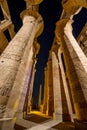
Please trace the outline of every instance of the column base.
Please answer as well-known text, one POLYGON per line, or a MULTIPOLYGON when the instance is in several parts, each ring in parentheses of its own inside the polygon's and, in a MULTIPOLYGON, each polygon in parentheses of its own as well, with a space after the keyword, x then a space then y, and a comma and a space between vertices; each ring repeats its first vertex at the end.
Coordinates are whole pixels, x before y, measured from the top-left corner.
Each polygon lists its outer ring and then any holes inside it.
POLYGON ((87 121, 85 122, 86 121, 82 121, 75 119, 74 120, 75 126, 75 130, 87 130, 87 121))
POLYGON ((3 118, 1 119, 0 120, 0 130, 13 130, 16 118, 12 119, 13 118, 3 118))
POLYGON ((54 112, 53 115, 53 119, 55 119, 59 121, 60 122, 62 122, 63 121, 62 114, 59 114, 54 112))

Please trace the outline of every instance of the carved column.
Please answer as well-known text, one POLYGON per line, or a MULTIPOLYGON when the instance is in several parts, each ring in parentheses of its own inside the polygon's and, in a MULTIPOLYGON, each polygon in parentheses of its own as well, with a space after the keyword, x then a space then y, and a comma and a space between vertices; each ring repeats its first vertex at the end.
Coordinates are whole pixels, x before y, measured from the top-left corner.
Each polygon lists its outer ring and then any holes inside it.
MULTIPOLYGON (((87 119, 87 111, 86 94, 86 90, 85 92, 87 85, 86 87, 87 83, 86 84, 87 75, 86 66, 83 65, 86 65, 86 61, 87 61, 80 48, 78 47, 76 42, 70 31, 66 31, 65 29, 65 36, 63 39, 64 32, 62 31, 64 28, 64 27, 68 21, 67 19, 65 20, 60 20, 60 21, 57 25, 58 29, 56 33, 57 38, 61 41, 61 44, 65 60, 66 66, 66 70, 69 80, 71 91, 72 96, 75 109, 76 114, 76 118, 79 120, 81 120, 86 121, 87 119), (78 50, 80 52, 78 53, 78 50), (81 55, 77 55, 79 54, 80 54, 81 55), (80 56, 83 55, 82 57, 80 56), (84 61, 85 58, 85 63, 84 61)), ((70 29, 70 25, 69 24, 68 29, 70 29)))
POLYGON ((62 97, 62 102, 65 102, 65 105, 61 104, 63 105, 63 115, 64 113, 63 120, 66 121, 71 121, 72 120, 73 121, 74 114, 73 113, 72 102, 71 93, 69 91, 69 86, 67 80, 67 76, 66 72, 67 74, 66 70, 65 61, 64 60, 66 59, 61 59, 65 57, 63 57, 63 53, 61 49, 61 44, 60 47, 58 51, 58 56, 59 60, 60 72, 62 73, 60 73, 62 81, 63 86, 60 88, 64 91, 62 92, 66 94, 63 95, 65 96, 61 95, 62 97))
POLYGON ((53 116, 54 110, 54 100, 53 87, 53 76, 52 69, 52 65, 51 52, 50 55, 47 65, 48 69, 48 98, 47 111, 47 115, 49 116, 53 116))
MULTIPOLYGON (((1 81, 1 94, 1 99, 2 101, 3 97, 7 97, 10 96, 9 100, 8 101, 6 108, 6 110, 4 116, 6 118, 14 118, 15 113, 17 110, 20 99, 23 89, 26 84, 25 83, 27 76, 25 74, 27 70, 27 66, 28 60, 26 59, 30 58, 31 61, 32 53, 34 52, 31 52, 30 57, 27 56, 29 56, 28 53, 30 53, 29 51, 32 46, 33 44, 34 37, 40 35, 43 29, 43 22, 41 17, 36 11, 36 13, 32 11, 28 10, 26 10, 22 13, 23 21, 23 25, 19 32, 17 34, 12 41, 11 41, 6 49, 2 55, 1 59, 0 60, 1 61, 0 68, 4 73, 4 75, 0 77, 1 81), (9 61, 6 63, 4 62, 9 61), (26 51, 27 49, 28 51, 26 51)), ((6 129, 6 124, 3 124, 3 130, 6 129)), ((8 130, 11 130, 9 123, 8 125, 8 130)), ((4 105, 6 105, 6 104, 2 103, 4 105)))
MULTIPOLYGON (((64 38, 66 42, 65 45, 68 51, 67 53, 66 51, 66 55, 71 58, 69 59, 68 57, 67 63, 68 61, 68 65, 70 61, 72 65, 71 68, 69 66, 67 67, 68 71, 69 80, 71 88, 71 91, 73 99, 76 115, 76 117, 77 121, 75 122, 76 126, 75 124, 76 129, 85 130, 87 129, 87 90, 86 92, 87 88, 87 59, 78 45, 78 44, 75 39, 73 35, 72 34, 72 30, 71 23, 69 23, 73 21, 69 20, 64 29, 64 34, 65 34, 64 38), (72 72, 72 77, 71 75, 72 72)), ((63 0, 62 3, 63 7, 65 11, 68 15, 72 15, 71 17, 72 19, 74 14, 75 15, 79 13, 80 9, 83 7, 87 8, 87 1, 85 0, 69 0, 65 1, 63 0), (79 10, 77 10, 78 8, 79 10)), ((63 42, 62 44, 64 44, 63 42)))
POLYGON ((29 88, 27 100, 27 113, 31 111, 32 109, 32 99, 33 87, 35 74, 36 70, 35 67, 36 63, 36 59, 35 58, 35 63, 33 65, 31 77, 31 79, 29 83, 29 88))
MULTIPOLYGON (((78 87, 74 87, 74 85, 72 90, 74 103, 76 110, 76 116, 78 120, 87 120, 87 92, 85 91, 87 88, 87 79, 86 81, 87 77, 87 59, 86 57, 79 46, 74 37, 72 34, 71 22, 68 22, 66 25, 64 32, 65 32, 65 36, 64 38, 66 42, 67 47, 69 51, 71 58, 72 61, 75 68, 76 73, 77 77, 77 79, 79 83, 77 86, 78 87), (82 103, 83 104, 82 106, 84 107, 81 107, 81 105, 82 103), (77 99, 79 100, 76 100, 77 99)), ((70 81, 71 85, 72 87, 72 84, 70 81)), ((72 82, 75 83, 75 82, 76 81, 72 82)))
POLYGON ((54 117, 58 119, 60 121, 62 121, 62 105, 61 92, 60 76, 59 70, 59 66, 58 62, 59 62, 57 57, 55 53, 56 52, 52 52, 52 63, 53 77, 53 86, 54 100, 54 117))
POLYGON ((47 110, 47 106, 48 94, 48 81, 47 70, 48 72, 47 68, 47 66, 44 70, 44 97, 43 108, 43 112, 45 115, 47 110))
MULTIPOLYGON (((20 82, 18 84, 20 83, 20 88, 21 88, 19 100, 18 106, 16 114, 17 119, 18 117, 21 118, 23 117, 23 112, 27 110, 26 106, 24 106, 28 104, 26 104, 27 102, 26 101, 27 97, 25 97, 29 95, 27 94, 29 90, 30 87, 29 84, 31 80, 32 74, 33 60, 33 46, 30 47, 32 48, 29 48, 27 47, 25 51, 26 51, 25 54, 24 58, 23 59, 24 62, 21 66, 19 72, 19 76, 21 76, 20 82), (26 66, 24 66, 25 63, 26 66), (23 109, 26 108, 26 110, 23 109), (30 49, 30 51, 28 50, 30 49), (28 58, 27 56, 28 54, 28 58), (25 60, 26 58, 26 62, 25 60)), ((14 94, 14 91, 13 92, 14 94)))

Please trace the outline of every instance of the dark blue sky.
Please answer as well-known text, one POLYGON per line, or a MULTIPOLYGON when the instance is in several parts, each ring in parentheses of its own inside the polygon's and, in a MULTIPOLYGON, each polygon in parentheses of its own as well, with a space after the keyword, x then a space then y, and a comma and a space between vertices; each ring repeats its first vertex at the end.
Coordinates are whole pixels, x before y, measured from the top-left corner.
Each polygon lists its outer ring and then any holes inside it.
MULTIPOLYGON (((38 59, 38 63, 37 61, 36 67, 37 71, 35 75, 34 90, 33 96, 34 94, 36 100, 36 97, 38 97, 39 88, 40 84, 43 84, 44 80, 44 76, 43 71, 44 73, 44 68, 46 65, 46 64, 48 57, 50 48, 51 48, 54 36, 55 24, 59 19, 62 11, 61 0, 43 0, 45 1, 41 3, 39 7, 39 11, 43 18, 44 22, 44 30, 40 37, 38 39, 39 44, 40 42, 41 47, 39 53, 37 57, 38 59)), ((12 18, 12 20, 15 26, 15 31, 17 32, 22 25, 22 22, 20 18, 20 14, 26 7, 24 0, 8 0, 8 3, 9 5, 12 18)), ((73 33, 76 38, 87 20, 87 9, 82 9, 82 10, 79 14, 74 17, 75 21, 73 25, 73 33)))

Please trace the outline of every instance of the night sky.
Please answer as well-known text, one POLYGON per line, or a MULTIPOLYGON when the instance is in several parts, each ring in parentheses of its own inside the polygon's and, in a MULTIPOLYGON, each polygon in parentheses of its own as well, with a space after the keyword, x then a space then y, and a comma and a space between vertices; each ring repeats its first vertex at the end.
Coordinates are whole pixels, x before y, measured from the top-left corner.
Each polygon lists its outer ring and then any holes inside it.
MULTIPOLYGON (((59 19, 61 15, 62 10, 61 1, 62 0, 43 0, 45 1, 41 3, 39 7, 39 11, 42 16, 44 20, 44 30, 40 37, 38 37, 38 42, 39 42, 41 46, 38 56, 37 55, 38 60, 36 66, 36 70, 37 70, 35 75, 34 90, 33 97, 34 95, 34 99, 35 101, 35 98, 37 103, 37 98, 35 97, 38 97, 39 87, 41 83, 43 86, 44 78, 44 67, 46 66, 47 58, 48 60, 49 51, 51 48, 54 36, 55 24, 59 19)), ((7 0, 9 5, 10 10, 12 18, 12 20, 15 26, 15 31, 17 32, 20 28, 22 26, 22 22, 20 18, 20 14, 26 7, 24 0, 7 0)), ((73 28, 74 28, 73 31, 74 36, 77 37, 82 28, 86 22, 87 20, 87 9, 85 9, 83 8, 81 12, 79 14, 74 17, 75 23, 74 21, 73 28)))

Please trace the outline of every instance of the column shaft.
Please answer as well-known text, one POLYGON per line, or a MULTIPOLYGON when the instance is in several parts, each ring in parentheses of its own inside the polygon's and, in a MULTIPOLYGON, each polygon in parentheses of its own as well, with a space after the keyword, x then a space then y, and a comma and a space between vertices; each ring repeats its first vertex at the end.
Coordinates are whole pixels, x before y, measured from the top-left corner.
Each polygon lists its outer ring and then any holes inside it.
POLYGON ((72 94, 72 96, 74 103, 76 114, 76 118, 79 120, 87 120, 87 90, 86 92, 87 86, 87 58, 86 58, 78 44, 74 38, 71 31, 67 29, 67 27, 71 27, 70 23, 67 23, 67 25, 65 29, 65 38, 64 36, 66 43, 66 47, 68 50, 72 63, 73 66, 70 68, 68 64, 68 73, 70 81, 71 90, 72 94), (72 76, 71 74, 72 72, 72 76))
POLYGON ((36 71, 35 68, 35 64, 33 64, 32 74, 31 75, 31 79, 29 83, 29 87, 28 98, 27 96, 28 100, 27 98, 28 102, 27 107, 27 112, 30 112, 32 109, 32 99, 33 87, 34 82, 35 72, 36 71))
POLYGON ((47 106, 48 94, 48 81, 47 70, 48 72, 47 68, 47 66, 44 71, 44 97, 43 108, 43 112, 45 115, 47 110, 47 106))
POLYGON ((71 118, 72 121, 73 119, 73 112, 72 108, 71 99, 69 93, 68 85, 66 79, 66 77, 63 66, 64 62, 63 64, 61 60, 61 55, 62 51, 61 53, 61 47, 58 52, 59 62, 61 73, 61 75, 63 83, 65 94, 68 108, 69 113, 67 114, 70 114, 71 118))
MULTIPOLYGON (((25 82, 20 82, 23 80, 19 78, 21 77, 20 76, 23 78, 25 74, 24 75, 27 61, 27 59, 23 60, 25 58, 26 52, 25 50, 23 57, 23 59, 21 61, 16 77, 13 87, 10 97, 10 98, 8 102, 7 107, 9 112, 5 112, 5 117, 9 117, 7 116, 13 117, 15 112, 17 108, 17 104, 18 106, 20 96, 21 90, 23 86, 22 84, 25 82), (11 111, 12 109, 12 113, 11 111)), ((22 45, 25 49, 26 51, 26 48, 29 50, 33 43, 34 37, 36 32, 35 28, 37 27, 37 24, 35 20, 32 16, 25 16, 26 19, 24 19, 25 21, 24 21, 25 23, 19 32, 20 36, 20 37, 24 38, 20 40, 23 40, 19 42, 25 41, 24 42, 24 45, 22 45), (23 31, 22 34, 21 33, 20 35, 21 31, 23 31), (26 21, 27 19, 29 21, 26 21), (26 28, 30 27, 29 28, 29 29, 26 28)), ((31 52, 29 59, 30 58, 29 60, 31 60, 32 54, 31 52)), ((14 36, 17 37, 17 36, 18 35, 14 36)), ((22 50, 21 53, 23 53, 22 50)))
MULTIPOLYGON (((2 74, 3 72, 3 75, 0 75, 0 98, 2 101, 6 98, 4 97, 9 97, 10 95, 11 90, 14 84, 14 82, 16 78, 17 72, 22 59, 23 54, 26 46, 27 46, 28 41, 28 39, 30 43, 30 47, 31 45, 33 41, 32 41, 34 37, 35 36, 32 36, 32 40, 30 41, 31 34, 34 35, 35 33, 34 29, 35 27, 35 19, 32 17, 27 16, 28 19, 29 17, 29 21, 27 22, 26 20, 23 26, 18 33, 14 38, 9 44, 7 48, 6 48, 4 52, 1 56, 0 61, 0 70, 2 74), (32 20, 32 24, 31 22, 32 20)), ((5 104, 4 103, 4 102, 0 105, 5 105, 6 105, 6 101, 5 104)))
POLYGON ((52 52, 52 63, 53 77, 53 85, 54 99, 54 112, 55 116, 54 114, 55 118, 58 118, 61 122, 62 120, 62 104, 61 93, 61 89, 60 78, 59 69, 58 60, 55 54, 55 52, 52 52))
POLYGON ((48 82, 49 80, 48 89, 48 114, 49 116, 53 116, 54 110, 54 101, 53 88, 53 79, 52 66, 52 61, 53 60, 49 59, 48 64, 48 82))
MULTIPOLYGON (((26 103, 26 99, 27 97, 25 96, 29 96, 27 94, 30 88, 29 84, 31 79, 32 70, 33 62, 33 47, 29 48, 31 47, 27 47, 29 46, 29 44, 27 45, 22 61, 23 59, 23 62, 20 67, 19 70, 19 75, 21 78, 19 83, 18 84, 18 85, 20 88, 21 89, 18 93, 20 94, 19 99, 19 101, 17 111, 17 115, 19 116, 23 116, 24 106, 24 105, 28 105, 26 103), (30 52, 29 50, 30 49, 30 52)), ((27 107, 26 110, 27 112, 27 107)), ((14 91, 13 92, 14 94, 14 91)))

